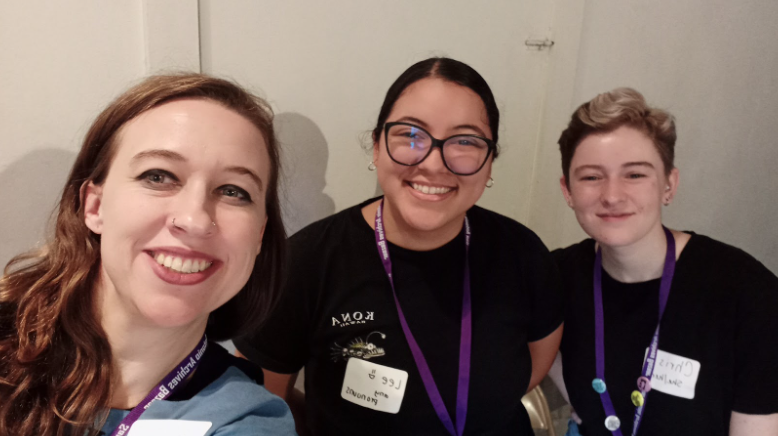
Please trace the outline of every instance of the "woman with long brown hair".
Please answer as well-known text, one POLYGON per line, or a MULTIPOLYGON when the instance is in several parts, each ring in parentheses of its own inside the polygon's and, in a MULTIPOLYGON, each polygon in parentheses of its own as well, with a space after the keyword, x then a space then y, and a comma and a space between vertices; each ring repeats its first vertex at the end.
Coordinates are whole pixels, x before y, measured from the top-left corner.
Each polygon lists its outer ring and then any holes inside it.
POLYGON ((87 134, 62 195, 52 239, 39 250, 15 257, 7 266, 0 284, 0 435, 128 434, 129 430, 163 429, 170 434, 294 434, 288 406, 261 387, 261 372, 214 344, 250 330, 265 318, 280 290, 285 238, 278 199, 279 153, 272 125, 272 113, 266 103, 232 83, 199 74, 154 76, 123 93, 98 116, 87 134))

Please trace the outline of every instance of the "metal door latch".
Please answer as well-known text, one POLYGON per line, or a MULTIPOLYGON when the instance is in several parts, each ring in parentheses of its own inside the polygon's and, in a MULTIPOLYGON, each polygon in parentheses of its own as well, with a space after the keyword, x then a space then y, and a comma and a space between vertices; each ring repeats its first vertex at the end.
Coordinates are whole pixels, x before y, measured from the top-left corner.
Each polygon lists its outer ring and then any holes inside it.
POLYGON ((543 39, 527 39, 524 44, 528 47, 536 48, 539 51, 548 48, 552 47, 555 42, 547 38, 543 39))

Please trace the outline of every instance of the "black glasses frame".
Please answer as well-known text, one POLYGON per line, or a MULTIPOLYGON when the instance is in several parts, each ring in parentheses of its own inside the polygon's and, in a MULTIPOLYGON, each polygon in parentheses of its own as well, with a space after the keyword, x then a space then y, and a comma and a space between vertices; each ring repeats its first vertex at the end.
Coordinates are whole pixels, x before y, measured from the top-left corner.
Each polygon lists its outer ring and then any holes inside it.
POLYGON ((434 148, 440 148, 441 159, 445 167, 451 172, 457 175, 464 176, 474 175, 480 171, 496 148, 496 143, 492 140, 481 136, 469 134, 463 134, 453 135, 442 140, 435 138, 428 132, 424 129, 414 124, 403 122, 387 122, 384 126, 385 147, 390 158, 397 164, 405 166, 416 166, 423 162, 431 153, 434 148), (397 125, 402 125, 412 127, 420 130, 427 134, 432 143, 426 155, 417 162, 412 164, 406 164, 395 159, 392 155, 388 145, 388 132, 390 128, 397 125), (483 161, 474 172, 467 173, 462 173, 454 171, 446 161, 443 146, 449 140, 457 137, 474 137, 484 141, 487 145, 488 149, 487 153, 483 161))

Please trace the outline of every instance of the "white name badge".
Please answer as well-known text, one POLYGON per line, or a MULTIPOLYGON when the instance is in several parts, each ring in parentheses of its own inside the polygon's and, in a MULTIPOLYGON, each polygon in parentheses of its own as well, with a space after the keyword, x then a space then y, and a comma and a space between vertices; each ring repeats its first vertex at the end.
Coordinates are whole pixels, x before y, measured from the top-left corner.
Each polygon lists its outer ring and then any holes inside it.
MULTIPOLYGON (((658 349, 656 362, 651 379, 651 389, 671 395, 692 400, 695 396, 695 389, 701 366, 700 362, 693 359, 687 358, 667 352, 658 349)), ((648 349, 646 349, 646 356, 648 353, 648 349)))
POLYGON ((408 372, 396 369, 355 358, 350 358, 347 364, 341 395, 343 399, 353 403, 373 410, 395 414, 399 412, 404 395, 408 378, 408 372))
POLYGON ((189 436, 204 436, 213 424, 211 422, 203 421, 171 420, 138 420, 132 426, 127 436, 168 436, 172 435, 189 436))

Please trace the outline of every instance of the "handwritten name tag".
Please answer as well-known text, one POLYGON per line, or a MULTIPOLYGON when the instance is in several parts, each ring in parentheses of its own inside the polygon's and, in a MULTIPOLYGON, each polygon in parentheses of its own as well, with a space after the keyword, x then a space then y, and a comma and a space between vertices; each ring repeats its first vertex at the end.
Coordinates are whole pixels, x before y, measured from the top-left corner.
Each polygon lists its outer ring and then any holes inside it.
POLYGON ((172 420, 138 420, 132 426, 127 436, 168 436, 172 435, 189 436, 204 436, 213 424, 211 422, 203 421, 172 420))
POLYGON ((373 410, 395 414, 399 412, 404 395, 408 377, 408 372, 355 358, 350 358, 347 364, 345 376, 342 388, 341 397, 350 402, 373 410))
MULTIPOLYGON (((651 378, 651 388, 666 394, 688 399, 693 399, 695 396, 695 389, 699 374, 701 365, 699 361, 659 350, 658 350, 655 368, 651 378)), ((648 348, 645 353, 648 354, 648 348)))

